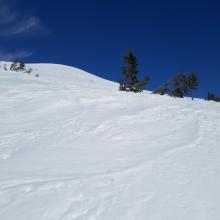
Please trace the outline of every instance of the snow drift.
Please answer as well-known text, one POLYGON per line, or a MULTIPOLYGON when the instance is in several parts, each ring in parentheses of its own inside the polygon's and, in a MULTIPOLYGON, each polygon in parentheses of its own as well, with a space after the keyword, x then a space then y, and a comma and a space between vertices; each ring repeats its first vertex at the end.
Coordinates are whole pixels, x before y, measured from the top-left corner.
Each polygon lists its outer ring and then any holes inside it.
POLYGON ((149 92, 135 94, 118 91, 118 85, 75 68, 60 65, 44 64, 32 64, 33 73, 29 74, 0 70, 0 220, 135 220, 220 220, 220 104, 196 99, 176 99, 165 96, 153 95, 149 92), (39 73, 39 77, 34 76, 39 73))

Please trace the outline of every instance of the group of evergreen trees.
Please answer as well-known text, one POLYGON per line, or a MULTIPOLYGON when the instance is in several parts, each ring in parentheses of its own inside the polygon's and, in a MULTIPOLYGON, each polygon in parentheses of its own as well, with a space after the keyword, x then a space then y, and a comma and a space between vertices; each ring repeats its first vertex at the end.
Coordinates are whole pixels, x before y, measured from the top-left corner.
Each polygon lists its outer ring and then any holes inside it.
MULTIPOLYGON (((182 98, 185 96, 190 95, 192 91, 197 89, 198 87, 198 78, 196 74, 194 73, 188 74, 181 72, 180 72, 171 80, 164 83, 156 89, 153 93, 162 95, 167 94, 173 97, 177 97, 182 98)), ((151 79, 147 76, 143 78, 145 79, 139 80, 137 76, 138 72, 137 67, 138 66, 137 59, 130 49, 127 55, 125 56, 123 60, 126 65, 122 70, 123 75, 123 79, 120 82, 119 90, 122 91, 141 92, 150 80, 151 79)))
POLYGON ((167 94, 173 97, 184 98, 182 97, 186 96, 190 95, 192 91, 198 89, 198 79, 197 75, 193 72, 191 74, 187 74, 183 72, 180 72, 171 80, 164 83, 155 90, 153 92, 154 94, 158 94, 162 95, 167 94))

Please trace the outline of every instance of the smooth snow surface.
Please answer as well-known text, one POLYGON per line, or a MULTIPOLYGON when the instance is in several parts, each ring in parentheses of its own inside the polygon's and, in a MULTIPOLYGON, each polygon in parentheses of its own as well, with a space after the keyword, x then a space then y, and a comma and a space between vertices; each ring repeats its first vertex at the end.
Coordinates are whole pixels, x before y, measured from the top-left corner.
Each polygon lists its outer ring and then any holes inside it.
POLYGON ((30 65, 34 70, 32 74, 3 71, 3 62, 1 66, 0 75, 0 220, 156 220, 220 220, 220 104, 196 99, 176 99, 165 96, 153 95, 149 92, 135 93, 118 92, 118 84, 103 79, 74 68, 60 65, 44 64, 36 64, 30 65), (39 73, 39 77, 34 76, 39 73))

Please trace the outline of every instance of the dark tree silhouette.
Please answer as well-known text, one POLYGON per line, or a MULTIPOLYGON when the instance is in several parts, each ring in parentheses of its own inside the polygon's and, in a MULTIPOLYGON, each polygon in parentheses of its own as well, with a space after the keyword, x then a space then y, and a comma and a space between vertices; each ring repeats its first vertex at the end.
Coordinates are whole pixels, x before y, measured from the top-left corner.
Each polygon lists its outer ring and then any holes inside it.
POLYGON ((171 82, 170 96, 182 98, 185 96, 190 95, 192 91, 198 89, 198 79, 197 75, 193 72, 189 75, 188 75, 184 73, 180 73, 175 76, 171 82))
POLYGON ((218 102, 220 102, 220 96, 215 96, 215 94, 210 92, 208 92, 206 100, 210 101, 210 100, 218 102))
POLYGON ((122 69, 123 78, 120 82, 119 90, 122 91, 126 91, 141 92, 149 81, 150 81, 150 78, 145 76, 143 80, 138 80, 137 76, 138 72, 137 65, 138 67, 137 59, 131 50, 128 50, 128 54, 123 58, 125 65, 122 69))
POLYGON ((185 96, 190 95, 192 91, 197 89, 198 87, 198 79, 197 75, 193 72, 190 74, 189 75, 182 72, 180 72, 171 80, 164 83, 155 90, 153 92, 154 94, 158 94, 162 95, 167 94, 171 96, 176 97, 182 98, 185 96))

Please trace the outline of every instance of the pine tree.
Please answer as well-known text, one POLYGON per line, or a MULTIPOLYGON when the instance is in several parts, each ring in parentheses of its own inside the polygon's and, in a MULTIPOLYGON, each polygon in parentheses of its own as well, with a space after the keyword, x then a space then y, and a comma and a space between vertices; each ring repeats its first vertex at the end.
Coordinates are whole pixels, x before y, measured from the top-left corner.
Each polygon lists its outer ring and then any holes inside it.
POLYGON ((150 81, 150 78, 145 76, 143 80, 138 80, 137 76, 138 72, 137 65, 138 67, 137 59, 131 50, 128 50, 128 54, 123 58, 124 64, 125 62, 125 67, 122 68, 123 78, 120 82, 119 90, 122 91, 126 91, 141 92, 146 84, 150 81))
POLYGON ((172 89, 170 91, 170 95, 174 97, 177 97, 182 98, 185 96, 189 95, 192 91, 192 90, 196 90, 198 87, 198 79, 197 75, 194 72, 189 75, 188 75, 184 73, 180 73, 175 76, 172 81, 171 85, 172 89))
POLYGON ((189 86, 191 90, 195 90, 198 89, 199 83, 198 82, 198 78, 195 72, 192 72, 190 76, 189 77, 189 86))
POLYGON ((123 60, 126 65, 123 69, 124 81, 127 88, 127 86, 129 87, 137 83, 137 75, 138 71, 137 68, 138 64, 137 63, 137 59, 134 55, 131 50, 129 50, 127 55, 123 58, 123 60))
POLYGON ((207 100, 209 101, 214 99, 215 97, 215 95, 213 93, 209 92, 208 91, 207 100))

